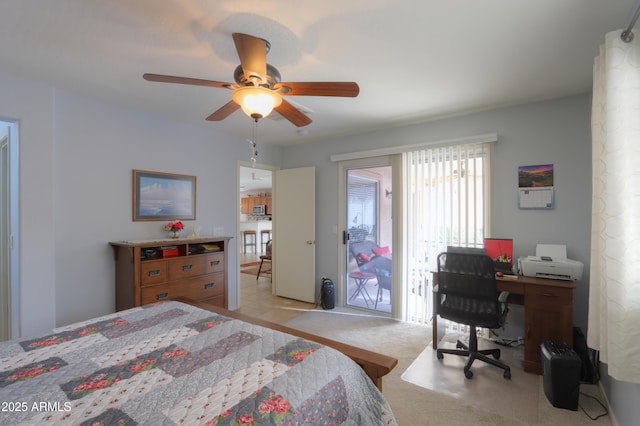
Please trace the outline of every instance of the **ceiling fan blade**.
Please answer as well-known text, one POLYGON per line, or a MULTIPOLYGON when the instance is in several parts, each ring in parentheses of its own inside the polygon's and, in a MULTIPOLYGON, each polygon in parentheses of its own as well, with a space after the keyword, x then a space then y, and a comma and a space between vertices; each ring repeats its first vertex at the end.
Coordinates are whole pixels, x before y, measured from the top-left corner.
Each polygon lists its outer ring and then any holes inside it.
POLYGON ((267 65, 266 61, 267 49, 267 41, 263 39, 240 33, 233 33, 232 35, 241 64, 245 78, 250 82, 254 78, 258 77, 262 83, 267 83, 267 65))
POLYGON ((282 96, 326 96, 349 97, 356 97, 359 93, 359 87, 357 83, 353 82, 285 82, 283 83, 279 83, 274 86, 274 90, 277 90, 282 96))
POLYGON ((200 79, 165 75, 153 74, 147 73, 143 74, 143 78, 148 81, 156 82, 173 83, 191 85, 204 86, 218 88, 236 88, 237 84, 223 82, 200 79))
POLYGON ((220 121, 224 119, 241 107, 233 101, 230 101, 206 118, 207 121, 220 121))
POLYGON ((282 99, 282 103, 274 109, 293 124, 298 127, 303 127, 310 124, 312 121, 310 118, 284 99, 282 99))

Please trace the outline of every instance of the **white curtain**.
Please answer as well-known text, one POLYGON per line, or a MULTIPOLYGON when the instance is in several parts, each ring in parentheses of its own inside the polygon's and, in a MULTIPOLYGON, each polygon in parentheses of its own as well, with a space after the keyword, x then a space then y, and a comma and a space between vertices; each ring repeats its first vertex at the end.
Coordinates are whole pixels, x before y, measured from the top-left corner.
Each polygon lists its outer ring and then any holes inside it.
POLYGON ((607 34, 599 56, 595 58, 592 113, 592 189, 593 195, 592 208, 591 259, 588 334, 588 346, 600 351, 600 359, 608 364, 608 374, 618 380, 640 384, 640 36, 628 44, 620 39, 621 30, 607 34))

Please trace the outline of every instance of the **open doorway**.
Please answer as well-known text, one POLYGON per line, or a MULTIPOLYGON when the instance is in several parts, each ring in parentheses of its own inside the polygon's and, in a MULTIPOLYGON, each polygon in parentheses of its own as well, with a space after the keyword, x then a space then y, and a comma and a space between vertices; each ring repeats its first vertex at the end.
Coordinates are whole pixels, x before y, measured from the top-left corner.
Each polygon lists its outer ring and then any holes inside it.
MULTIPOLYGON (((270 286, 271 278, 270 273, 271 263, 262 258, 267 255, 268 242, 273 239, 273 204, 272 199, 273 173, 271 169, 239 165, 239 198, 240 202, 238 218, 238 235, 237 235, 239 283, 251 281, 251 285, 270 286), (263 269, 259 268, 262 263, 263 269)), ((241 293, 239 290, 237 301, 239 308, 241 303, 241 293)))

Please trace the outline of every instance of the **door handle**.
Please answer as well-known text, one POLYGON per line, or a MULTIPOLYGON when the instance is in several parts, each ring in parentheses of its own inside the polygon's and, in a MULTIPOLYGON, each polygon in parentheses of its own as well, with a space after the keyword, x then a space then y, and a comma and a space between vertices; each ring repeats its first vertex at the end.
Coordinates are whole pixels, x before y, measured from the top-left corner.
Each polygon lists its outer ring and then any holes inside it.
POLYGON ((308 240, 305 242, 309 245, 312 245, 316 242, 313 240, 308 240))

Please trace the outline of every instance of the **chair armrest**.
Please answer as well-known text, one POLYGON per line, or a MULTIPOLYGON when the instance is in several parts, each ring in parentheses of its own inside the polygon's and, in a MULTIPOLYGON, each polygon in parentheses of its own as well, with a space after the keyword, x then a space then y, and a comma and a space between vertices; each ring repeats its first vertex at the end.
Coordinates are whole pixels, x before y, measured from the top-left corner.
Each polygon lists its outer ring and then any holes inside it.
POLYGON ((498 299, 498 301, 504 304, 506 304, 510 293, 507 291, 502 291, 499 296, 498 299))

